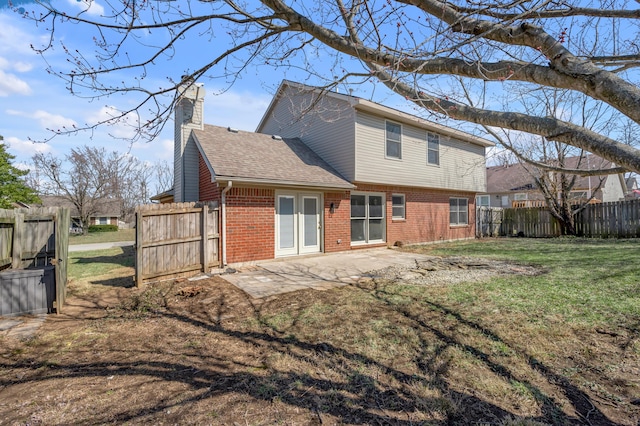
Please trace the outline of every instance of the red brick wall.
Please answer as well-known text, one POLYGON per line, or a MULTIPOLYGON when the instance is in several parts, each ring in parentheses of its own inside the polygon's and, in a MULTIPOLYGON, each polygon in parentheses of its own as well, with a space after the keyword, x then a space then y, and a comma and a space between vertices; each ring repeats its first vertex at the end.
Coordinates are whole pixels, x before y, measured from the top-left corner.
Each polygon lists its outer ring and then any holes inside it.
POLYGON ((239 188, 232 188, 226 195, 227 228, 226 232, 227 238, 227 262, 229 263, 271 259, 275 257, 275 191, 271 189, 239 188))
POLYGON ((404 187, 396 186, 357 184, 357 191, 384 192, 386 196, 386 224, 387 244, 392 245, 399 241, 405 244, 427 242, 441 241, 471 238, 475 236, 475 193, 404 187), (449 226, 449 201, 450 197, 467 198, 469 211, 469 224, 465 226, 449 226), (392 194, 405 194, 405 220, 392 220, 392 194))
POLYGON ((200 153, 199 154, 199 194, 198 201, 216 201, 221 202, 221 195, 219 186, 217 182, 212 182, 211 174, 207 166, 200 153))
POLYGON ((324 252, 330 252, 342 251, 350 249, 350 192, 348 191, 333 193, 324 193, 324 252), (334 206, 334 213, 330 212, 332 202, 334 206))
MULTIPOLYGON (((357 191, 370 192, 382 192, 386 194, 386 238, 388 246, 400 241, 404 244, 473 238, 475 234, 475 194, 471 193, 379 185, 357 184, 357 191), (450 196, 468 198, 469 212, 469 226, 449 226, 449 200, 450 196), (405 220, 392 220, 392 195, 396 193, 405 195, 405 220)), ((275 258, 275 189, 240 188, 234 187, 226 195, 227 227, 227 262, 232 263, 275 258)), ((324 192, 324 252, 332 252, 350 250, 350 191, 324 192), (333 202, 334 212, 330 213, 333 202)), ((211 182, 211 175, 201 156, 199 162, 199 192, 201 201, 221 200, 221 190, 217 183, 211 182)))

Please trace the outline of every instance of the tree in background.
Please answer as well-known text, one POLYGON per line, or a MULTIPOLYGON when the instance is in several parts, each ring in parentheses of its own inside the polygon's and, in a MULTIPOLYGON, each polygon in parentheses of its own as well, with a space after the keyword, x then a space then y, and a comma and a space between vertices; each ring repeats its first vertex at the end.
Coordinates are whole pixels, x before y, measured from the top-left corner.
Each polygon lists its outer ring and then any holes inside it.
POLYGON ((27 203, 36 203, 40 201, 35 191, 25 183, 24 177, 30 172, 27 170, 20 170, 12 165, 12 161, 15 157, 7 152, 5 144, 1 142, 4 138, 0 135, 0 208, 7 209, 11 209, 15 207, 14 203, 18 202, 27 203))
POLYGON ((440 120, 451 119, 535 135, 593 153, 631 171, 640 172, 640 150, 625 144, 619 131, 610 126, 595 130, 563 117, 534 114, 514 107, 514 84, 525 84, 530 92, 544 88, 566 90, 585 95, 592 104, 604 108, 617 123, 627 120, 634 130, 640 126, 640 101, 639 74, 640 12, 636 2, 624 0, 596 0, 588 5, 579 0, 529 0, 476 2, 432 0, 323 0, 302 2, 298 0, 259 0, 239 3, 232 0, 176 2, 144 2, 125 0, 106 7, 100 15, 78 12, 57 3, 42 2, 33 10, 17 9, 40 26, 52 29, 50 43, 38 48, 43 55, 60 43, 69 56, 66 69, 59 60, 47 70, 65 80, 74 95, 99 97, 125 93, 133 106, 100 123, 90 123, 86 127, 132 119, 141 137, 154 138, 170 117, 181 83, 209 79, 230 86, 252 66, 258 76, 263 68, 275 69, 329 90, 337 86, 379 82, 415 105, 418 111, 440 120), (73 38, 56 37, 55 31, 66 25, 73 26, 96 45, 85 51, 73 45, 73 38), (164 63, 185 63, 184 69, 166 76, 164 63), (194 41, 210 40, 202 54, 192 55, 194 41), (471 102, 453 86, 463 80, 471 102), (476 90, 475 86, 490 87, 487 91, 476 90))
POLYGON ((148 203, 151 196, 151 187, 160 175, 163 180, 166 166, 144 162, 129 154, 124 154, 114 151, 109 153, 105 148, 85 146, 73 149, 63 160, 50 154, 37 153, 33 158, 35 168, 40 176, 38 180, 43 195, 55 195, 61 197, 75 207, 79 215, 83 232, 87 231, 90 218, 100 211, 105 205, 117 202, 119 206, 119 215, 126 222, 130 222, 133 218, 135 207, 140 204, 148 203))
POLYGON ((66 156, 65 162, 49 153, 37 153, 33 158, 34 165, 42 176, 48 180, 48 195, 56 195, 61 197, 74 207, 78 215, 83 232, 87 233, 91 217, 98 213, 101 207, 102 200, 107 197, 110 183, 109 179, 110 173, 106 149, 85 146, 76 149, 72 149, 70 154, 66 156))
MULTIPOLYGON (((537 188, 543 196, 550 214, 558 221, 563 235, 576 235, 575 216, 587 207, 604 184, 607 178, 603 171, 609 172, 612 178, 620 178, 612 173, 622 174, 625 170, 617 167, 608 161, 572 146, 540 137, 485 127, 486 131, 494 136, 506 150, 502 153, 504 158, 511 159, 510 163, 519 162, 526 173, 531 176, 537 188), (572 192, 576 185, 588 177, 590 189, 585 197, 575 197, 572 192)), ((586 96, 568 91, 544 89, 531 92, 521 85, 519 100, 523 110, 530 114, 558 117, 580 123, 581 127, 600 131, 604 128, 618 125, 604 109, 592 104, 586 96)))

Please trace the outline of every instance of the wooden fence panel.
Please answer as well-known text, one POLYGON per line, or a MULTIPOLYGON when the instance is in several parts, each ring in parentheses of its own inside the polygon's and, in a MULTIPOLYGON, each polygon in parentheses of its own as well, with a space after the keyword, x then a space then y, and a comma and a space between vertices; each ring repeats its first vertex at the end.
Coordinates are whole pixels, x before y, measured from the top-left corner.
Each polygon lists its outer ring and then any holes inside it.
POLYGON ((589 237, 612 237, 623 238, 640 237, 640 199, 635 199, 616 202, 590 204, 576 216, 576 226, 578 235, 589 237))
POLYGON ((478 238, 499 236, 503 218, 503 208, 497 207, 478 206, 476 214, 476 235, 478 238))
POLYGON ((171 203, 139 206, 136 210, 136 282, 138 286, 154 280, 191 276, 208 271, 220 265, 219 252, 219 209, 215 203, 171 203))
MULTIPOLYGON (((576 232, 578 236, 604 238, 623 238, 640 237, 640 199, 615 202, 590 204, 575 216, 576 232)), ((561 235, 561 229, 557 220, 551 216, 550 212, 545 207, 533 208, 504 209, 500 236, 512 236, 517 235, 529 237, 552 237, 561 235)))
POLYGON ((501 235, 506 236, 546 237, 554 237, 560 235, 560 228, 555 218, 553 218, 546 208, 538 207, 533 208, 503 209, 503 218, 501 231, 501 235))

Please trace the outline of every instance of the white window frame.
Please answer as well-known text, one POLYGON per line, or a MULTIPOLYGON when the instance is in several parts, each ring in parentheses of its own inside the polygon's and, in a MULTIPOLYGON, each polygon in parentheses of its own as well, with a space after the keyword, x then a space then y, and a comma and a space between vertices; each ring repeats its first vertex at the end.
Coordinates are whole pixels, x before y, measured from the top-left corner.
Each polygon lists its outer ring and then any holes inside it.
POLYGON ((469 226, 469 210, 468 206, 469 204, 467 198, 457 197, 450 197, 449 202, 449 206, 450 226, 469 226), (460 202, 464 200, 464 207, 466 210, 466 221, 461 223, 460 219, 461 207, 460 202), (454 212, 453 207, 452 203, 455 199, 456 203, 454 212), (452 220, 452 216, 454 213, 456 216, 456 221, 452 220))
POLYGON ((476 198, 476 207, 490 207, 490 195, 478 195, 476 198), (486 202, 482 201, 485 200, 486 200, 486 202))
POLYGON ((427 132, 427 164, 436 166, 440 166, 440 139, 439 135, 435 133, 427 132), (436 158, 435 162, 430 161, 430 153, 435 153, 436 158), (430 145, 435 144, 435 148, 430 145))
POLYGON ((398 160, 402 160, 402 124, 387 120, 385 122, 385 158, 389 159, 398 160), (389 134, 388 127, 390 125, 397 126, 399 129, 399 140, 394 140, 389 138, 389 134), (393 143, 398 144, 398 150, 399 156, 391 156, 387 153, 389 152, 388 147, 389 143, 393 143))
POLYGON ((353 241, 353 236, 351 236, 351 246, 382 243, 386 241, 386 193, 368 192, 351 192, 350 196, 365 196, 365 215, 362 217, 356 217, 350 216, 350 220, 364 220, 365 225, 364 232, 365 241, 353 241), (382 216, 371 217, 369 213, 369 197, 371 196, 380 197, 382 202, 381 211, 382 216), (381 220, 382 228, 381 233, 383 238, 379 239, 369 239, 369 226, 370 220, 381 220))
POLYGON ((520 201, 527 200, 528 198, 528 194, 526 193, 515 193, 513 197, 513 200, 516 201, 520 201))
POLYGON ((394 193, 391 198, 392 204, 392 220, 405 220, 406 218, 406 199, 405 194, 394 193), (401 200, 401 204, 395 204, 394 199, 394 197, 400 197, 402 201, 401 200), (403 210, 401 215, 396 215, 395 209, 399 209, 403 210))

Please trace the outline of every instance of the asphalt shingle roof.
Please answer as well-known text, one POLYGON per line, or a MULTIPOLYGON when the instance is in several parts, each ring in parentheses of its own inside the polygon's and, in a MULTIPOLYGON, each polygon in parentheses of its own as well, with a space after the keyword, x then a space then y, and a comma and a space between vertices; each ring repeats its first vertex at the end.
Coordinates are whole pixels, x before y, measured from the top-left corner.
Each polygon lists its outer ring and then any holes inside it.
POLYGON ((205 125, 203 130, 194 130, 193 134, 212 168, 217 178, 234 179, 270 183, 280 183, 284 185, 312 186, 349 189, 354 187, 327 163, 298 138, 274 138, 270 135, 240 131, 234 132, 220 126, 205 125))
MULTIPOLYGON (((504 166, 495 166, 487 168, 487 193, 502 193, 512 191, 524 191, 528 189, 538 190, 533 178, 521 163, 517 163, 504 166)), ((585 157, 578 163, 579 157, 572 157, 566 158, 565 167, 571 169, 593 170, 594 169, 607 169, 613 167, 612 163, 600 157, 589 155, 589 162, 585 157)), ((589 187, 589 177, 579 175, 573 189, 583 189, 589 187)), ((531 171, 535 170, 534 166, 527 166, 531 171)), ((592 182, 596 181, 599 177, 592 177, 592 182)), ((606 178, 606 176, 601 177, 606 178)))

